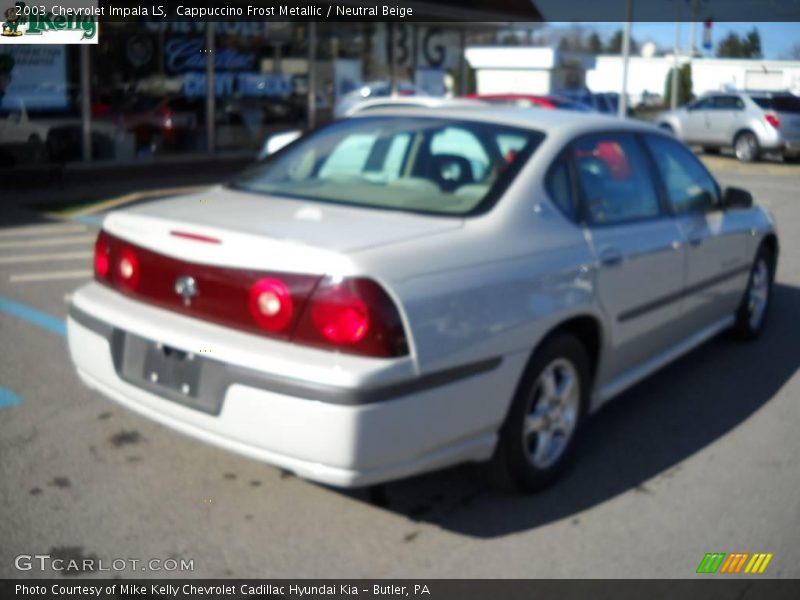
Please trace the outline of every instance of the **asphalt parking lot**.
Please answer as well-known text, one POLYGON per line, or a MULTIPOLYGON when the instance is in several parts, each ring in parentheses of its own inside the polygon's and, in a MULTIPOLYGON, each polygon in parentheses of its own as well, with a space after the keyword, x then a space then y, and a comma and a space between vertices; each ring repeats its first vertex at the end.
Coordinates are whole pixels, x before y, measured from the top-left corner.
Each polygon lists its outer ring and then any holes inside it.
MULTIPOLYGON (((125 572, 120 575, 220 577, 503 577, 690 578, 706 552, 767 552, 775 554, 764 577, 800 577, 800 216, 800 167, 773 163, 742 165, 727 157, 710 157, 708 163, 722 183, 748 188, 776 217, 783 248, 767 333, 753 345, 717 338, 623 395, 591 420, 578 460, 564 479, 548 491, 530 497, 499 494, 484 483, 480 465, 464 466, 367 490, 344 492, 303 481, 270 467, 186 438, 129 412, 80 385, 67 356, 63 324, 70 292, 91 277, 91 255, 96 225, 92 220, 38 222, 24 212, 0 219, 0 577, 54 576, 53 572, 15 570, 17 554, 44 554, 64 558, 193 560, 193 572, 125 572)), ((81 572, 78 577, 109 576, 105 573, 81 572)))

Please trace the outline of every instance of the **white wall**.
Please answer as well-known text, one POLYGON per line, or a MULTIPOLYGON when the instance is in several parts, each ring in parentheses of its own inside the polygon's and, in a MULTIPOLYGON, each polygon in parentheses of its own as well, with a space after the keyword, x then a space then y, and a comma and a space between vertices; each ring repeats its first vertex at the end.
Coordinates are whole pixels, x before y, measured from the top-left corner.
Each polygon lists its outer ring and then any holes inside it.
POLYGON ((551 71, 544 69, 529 69, 525 70, 519 69, 494 70, 490 69, 479 69, 476 74, 477 93, 484 94, 519 93, 524 94, 546 94, 550 92, 551 84, 551 71))
MULTIPOLYGON (((693 94, 698 95, 711 91, 720 91, 728 87, 739 89, 746 88, 788 89, 800 94, 800 61, 772 61, 752 59, 735 59, 693 58, 692 63, 693 94)), ((635 104, 644 92, 663 94, 665 80, 673 61, 672 56, 648 58, 631 57, 628 74, 628 92, 635 104)), ((620 56, 598 56, 594 68, 587 71, 586 82, 588 88, 595 92, 620 91, 622 80, 622 60, 620 56)), ((686 62, 685 56, 679 62, 686 62)))
POLYGON ((594 67, 595 61, 593 56, 560 51, 550 47, 506 47, 476 46, 465 49, 465 58, 476 72, 477 91, 482 94, 505 93, 549 94, 555 89, 577 87, 584 87, 583 74, 589 67, 594 67))

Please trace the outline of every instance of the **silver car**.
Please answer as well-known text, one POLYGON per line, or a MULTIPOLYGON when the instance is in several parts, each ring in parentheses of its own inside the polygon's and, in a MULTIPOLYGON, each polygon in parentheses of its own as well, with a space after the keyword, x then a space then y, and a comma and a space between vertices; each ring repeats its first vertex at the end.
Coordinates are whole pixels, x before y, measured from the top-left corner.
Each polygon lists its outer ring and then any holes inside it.
POLYGON ((708 93, 684 107, 660 114, 656 122, 663 128, 671 131, 685 143, 702 146, 705 151, 715 152, 722 148, 731 147, 740 161, 753 162, 766 152, 781 154, 786 161, 795 161, 800 155, 800 98, 788 92, 769 92, 746 91, 731 93, 708 93))
POLYGON ((368 112, 311 132, 228 184, 204 193, 129 207, 107 215, 95 249, 95 280, 74 293, 69 311, 68 338, 71 357, 83 382, 132 410, 186 434, 317 481, 340 486, 370 485, 467 461, 491 461, 499 481, 526 491, 549 484, 567 464, 588 414, 636 382, 720 332, 731 329, 742 338, 755 338, 764 327, 778 255, 778 242, 771 219, 743 189, 722 189, 695 156, 679 141, 650 125, 570 111, 446 108, 368 112))

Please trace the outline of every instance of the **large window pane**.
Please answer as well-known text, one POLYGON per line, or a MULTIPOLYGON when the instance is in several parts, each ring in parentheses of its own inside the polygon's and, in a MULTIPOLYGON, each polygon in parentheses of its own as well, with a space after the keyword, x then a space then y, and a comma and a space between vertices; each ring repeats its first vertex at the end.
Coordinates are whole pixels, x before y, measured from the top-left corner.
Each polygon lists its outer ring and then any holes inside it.
POLYGON ((659 202, 646 161, 635 138, 629 134, 604 134, 581 137, 573 147, 575 162, 589 220, 594 224, 612 224, 654 217, 660 214, 659 202))
POLYGON ((673 211, 679 214, 690 212, 705 211, 715 208, 717 201, 717 188, 715 182, 695 156, 686 148, 672 139, 660 136, 647 136, 646 143, 650 149, 662 178, 673 211))

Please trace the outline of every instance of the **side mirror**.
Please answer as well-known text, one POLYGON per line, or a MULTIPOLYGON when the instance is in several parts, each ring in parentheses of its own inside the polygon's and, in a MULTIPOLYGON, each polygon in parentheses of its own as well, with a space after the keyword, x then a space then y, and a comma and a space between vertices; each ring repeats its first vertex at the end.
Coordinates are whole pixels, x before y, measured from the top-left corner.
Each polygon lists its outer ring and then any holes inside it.
POLYGON ((722 200, 723 208, 728 209, 747 209, 753 207, 753 198, 751 193, 742 189, 734 187, 729 187, 724 190, 722 200))

